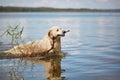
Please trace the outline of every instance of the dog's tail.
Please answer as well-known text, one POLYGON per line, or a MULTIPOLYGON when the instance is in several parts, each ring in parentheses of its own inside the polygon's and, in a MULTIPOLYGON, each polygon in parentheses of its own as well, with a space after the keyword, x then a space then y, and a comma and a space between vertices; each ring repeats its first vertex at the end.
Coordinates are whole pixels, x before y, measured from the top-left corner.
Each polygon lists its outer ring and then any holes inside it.
POLYGON ((4 59, 6 57, 7 53, 7 51, 0 51, 0 59, 4 59))
POLYGON ((12 58, 16 58, 16 56, 12 54, 10 54, 9 50, 7 51, 0 51, 0 59, 7 59, 12 58))

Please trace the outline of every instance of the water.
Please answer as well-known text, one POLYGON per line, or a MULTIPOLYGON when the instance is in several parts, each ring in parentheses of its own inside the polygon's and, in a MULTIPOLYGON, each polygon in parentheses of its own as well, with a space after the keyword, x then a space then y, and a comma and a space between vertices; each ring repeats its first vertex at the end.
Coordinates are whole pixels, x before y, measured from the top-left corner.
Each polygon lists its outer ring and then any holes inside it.
MULTIPOLYGON (((52 58, 47 60, 31 59, 1 59, 0 62, 0 79, 4 80, 8 80, 14 78, 14 79, 37 80, 55 79, 66 80, 120 80, 120 36, 119 32, 120 28, 120 13, 62 13, 64 12, 60 13, 59 12, 55 13, 39 13, 33 12, 35 13, 0 13, 0 33, 2 33, 9 25, 14 26, 18 24, 21 26, 24 26, 24 30, 23 37, 25 41, 40 39, 46 34, 49 28, 56 25, 60 26, 64 29, 68 29, 71 31, 63 38, 62 39, 62 51, 67 52, 67 56, 61 59, 62 58, 52 58)), ((10 48, 9 45, 10 41, 9 37, 5 37, 0 39, 0 50, 6 50, 10 48)))

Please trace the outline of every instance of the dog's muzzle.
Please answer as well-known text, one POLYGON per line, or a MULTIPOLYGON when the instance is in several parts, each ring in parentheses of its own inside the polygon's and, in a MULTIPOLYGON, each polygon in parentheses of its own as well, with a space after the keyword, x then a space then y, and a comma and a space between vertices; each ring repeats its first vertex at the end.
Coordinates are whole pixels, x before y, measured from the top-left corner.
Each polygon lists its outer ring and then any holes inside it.
POLYGON ((64 37, 66 35, 64 34, 70 31, 70 30, 65 31, 64 29, 62 33, 63 34, 58 34, 58 36, 60 36, 64 37))

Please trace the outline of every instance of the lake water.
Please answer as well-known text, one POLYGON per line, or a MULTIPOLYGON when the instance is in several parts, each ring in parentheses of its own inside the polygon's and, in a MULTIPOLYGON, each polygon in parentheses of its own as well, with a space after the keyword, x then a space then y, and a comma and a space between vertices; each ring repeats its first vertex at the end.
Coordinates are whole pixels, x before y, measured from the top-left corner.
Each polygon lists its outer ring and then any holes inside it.
MULTIPOLYGON (((66 34, 66 36, 62 38, 62 51, 67 52, 67 55, 63 58, 56 57, 48 59, 49 60, 29 59, 1 59, 0 62, 0 79, 3 80, 56 80, 120 80, 120 13, 63 13, 65 12, 58 13, 60 12, 54 13, 45 13, 43 12, 39 13, 36 12, 32 13, 0 13, 0 33, 4 33, 2 32, 9 26, 14 26, 19 24, 21 27, 24 26, 23 39, 26 41, 41 39, 47 32, 50 27, 58 25, 59 26, 64 29, 69 29, 70 33, 66 34)), ((5 50, 10 49, 9 45, 10 41, 11 41, 9 37, 2 37, 0 40, 0 50, 5 50)))

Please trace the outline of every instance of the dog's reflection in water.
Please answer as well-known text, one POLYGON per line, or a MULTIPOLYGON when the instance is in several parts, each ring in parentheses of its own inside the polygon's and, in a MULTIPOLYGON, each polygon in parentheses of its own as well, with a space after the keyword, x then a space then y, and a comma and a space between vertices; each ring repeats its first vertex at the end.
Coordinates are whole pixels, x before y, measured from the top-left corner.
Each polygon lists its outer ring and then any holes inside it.
POLYGON ((65 71, 65 69, 64 71, 61 67, 61 60, 64 56, 65 58, 66 53, 61 53, 61 55, 53 55, 55 56, 51 55, 53 56, 49 56, 42 58, 37 57, 31 58, 24 58, 23 60, 32 62, 33 63, 39 63, 44 65, 44 69, 45 69, 47 73, 45 75, 46 79, 49 80, 64 80, 65 78, 66 77, 61 77, 61 73, 65 71))

